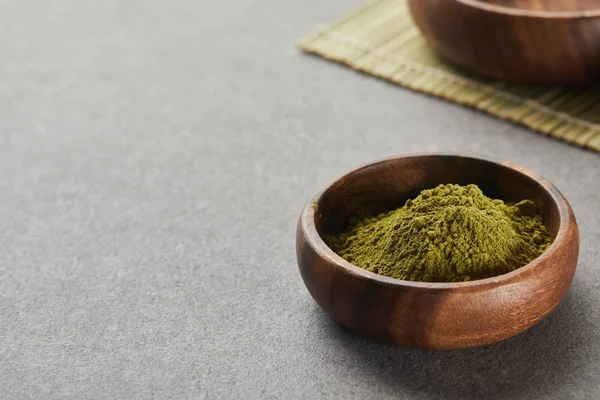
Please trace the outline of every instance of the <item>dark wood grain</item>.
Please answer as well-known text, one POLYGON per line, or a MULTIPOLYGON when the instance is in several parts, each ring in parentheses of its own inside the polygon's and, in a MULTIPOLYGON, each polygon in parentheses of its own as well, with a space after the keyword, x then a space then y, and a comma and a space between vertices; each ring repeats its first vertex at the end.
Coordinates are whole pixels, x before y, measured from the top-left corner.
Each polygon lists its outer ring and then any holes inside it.
POLYGON ((363 167, 348 174, 313 196, 301 214, 297 229, 297 259, 302 278, 315 301, 339 323, 366 337, 406 346, 441 349, 462 348, 493 343, 510 337, 532 326, 553 310, 567 292, 576 268, 579 248, 579 236, 577 224, 571 208, 559 191, 548 181, 534 173, 511 163, 496 163, 471 157, 438 155, 418 155, 390 159, 363 167), (364 270, 347 262, 327 247, 321 238, 330 233, 336 233, 344 229, 350 217, 360 211, 380 211, 399 206, 423 190, 443 183, 478 184, 486 195, 508 201, 516 201, 526 198, 535 200, 554 239, 552 246, 539 258, 516 271, 496 277, 464 283, 432 283, 401 281, 364 270))
POLYGON ((518 0, 407 0, 414 19, 430 45, 446 59, 464 68, 483 75, 510 81, 530 83, 577 83, 593 81, 600 77, 600 2, 593 0, 572 0, 550 1, 518 0))

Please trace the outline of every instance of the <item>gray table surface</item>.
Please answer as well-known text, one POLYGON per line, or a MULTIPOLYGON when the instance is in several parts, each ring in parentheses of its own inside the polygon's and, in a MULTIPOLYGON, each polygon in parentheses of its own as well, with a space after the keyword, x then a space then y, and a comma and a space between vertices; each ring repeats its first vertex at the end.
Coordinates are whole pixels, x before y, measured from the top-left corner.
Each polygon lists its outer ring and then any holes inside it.
POLYGON ((542 136, 470 110, 390 85, 295 51, 294 42, 319 23, 327 22, 359 4, 358 0, 301 1, 251 0, 210 1, 168 0, 10 0, 3 3, 0 15, 0 193, 0 397, 4 399, 48 398, 390 398, 413 399, 551 398, 600 399, 600 279, 598 243, 600 239, 600 156, 542 136), (334 324, 312 301, 297 272, 294 243, 296 218, 308 197, 317 188, 350 169, 384 156, 423 151, 467 152, 509 159, 537 171, 553 181, 570 201, 579 220, 582 241, 579 268, 567 298, 546 320, 520 336, 496 345, 464 351, 440 352, 396 348, 361 339, 334 324))

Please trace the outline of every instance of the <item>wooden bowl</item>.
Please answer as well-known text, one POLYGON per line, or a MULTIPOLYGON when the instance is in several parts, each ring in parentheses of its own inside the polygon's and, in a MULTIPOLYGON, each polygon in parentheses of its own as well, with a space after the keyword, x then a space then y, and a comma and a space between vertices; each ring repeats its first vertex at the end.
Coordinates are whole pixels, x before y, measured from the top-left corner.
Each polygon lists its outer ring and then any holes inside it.
POLYGON ((415 155, 389 159, 365 166, 349 173, 313 196, 302 212, 297 227, 296 249, 299 268, 305 284, 315 301, 337 322, 366 337, 405 346, 440 349, 462 348, 493 343, 513 336, 531 327, 556 307, 568 290, 576 268, 579 248, 579 235, 576 221, 569 203, 551 183, 535 173, 509 162, 497 163, 472 157, 447 155, 415 155), (549 249, 529 264, 507 274, 480 280, 456 283, 429 283, 397 280, 362 269, 346 261, 331 250, 322 239, 326 234, 343 232, 349 218, 358 211, 379 212, 402 206, 407 199, 415 197, 421 191, 444 183, 477 184, 487 196, 508 201, 531 199, 535 201, 554 240, 549 249))
POLYGON ((445 58, 457 65, 474 72, 498 79, 528 83, 569 83, 590 81, 600 76, 600 3, 596 0, 407 0, 414 19, 430 45, 445 58))

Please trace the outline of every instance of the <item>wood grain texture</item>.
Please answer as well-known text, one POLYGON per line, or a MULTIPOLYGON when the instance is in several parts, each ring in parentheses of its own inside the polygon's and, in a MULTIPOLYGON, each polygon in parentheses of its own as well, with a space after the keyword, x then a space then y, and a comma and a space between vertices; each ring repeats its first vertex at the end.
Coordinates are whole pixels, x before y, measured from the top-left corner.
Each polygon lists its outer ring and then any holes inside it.
POLYGON ((509 81, 529 83, 579 83, 591 81, 600 77, 600 4, 596 1, 581 1, 570 0, 555 1, 511 0, 408 0, 412 16, 430 45, 439 53, 454 64, 483 75, 509 81))
POLYGON ((499 163, 469 157, 444 155, 416 155, 385 160, 353 171, 313 196, 302 212, 297 227, 297 258, 301 275, 309 291, 318 304, 339 323, 366 337, 405 346, 441 349, 463 348, 493 343, 513 336, 537 323, 558 304, 567 292, 576 268, 579 248, 579 235, 576 221, 571 208, 559 191, 548 181, 532 172, 507 162, 499 163), (434 187, 443 183, 478 184, 487 196, 513 201, 529 198, 535 200, 554 239, 552 246, 539 258, 518 270, 497 277, 462 283, 431 283, 402 281, 376 274, 350 264, 328 248, 322 239, 326 234, 339 232, 344 229, 350 216, 359 211, 384 211, 401 205, 424 189, 434 187))

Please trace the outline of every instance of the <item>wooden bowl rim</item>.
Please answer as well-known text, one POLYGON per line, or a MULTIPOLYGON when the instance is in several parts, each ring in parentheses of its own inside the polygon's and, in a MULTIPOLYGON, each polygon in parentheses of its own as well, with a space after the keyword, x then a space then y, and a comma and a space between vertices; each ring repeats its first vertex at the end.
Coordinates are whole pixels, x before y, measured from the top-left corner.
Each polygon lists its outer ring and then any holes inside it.
POLYGON ((301 227, 306 237, 306 241, 320 257, 326 259, 341 272, 352 275, 356 278, 372 281, 383 286, 392 286, 398 288, 410 288, 428 290, 438 290, 442 291, 468 289, 475 287, 497 286, 501 284, 506 284, 516 281, 519 275, 526 274, 540 264, 545 262, 559 253, 572 224, 576 223, 575 219, 571 218, 572 210, 568 202, 560 192, 551 182, 529 169, 509 161, 498 161, 485 157, 448 153, 416 153, 406 155, 389 157, 364 165, 345 174, 322 188, 313 195, 303 210, 301 216, 301 227), (403 159, 420 158, 430 158, 433 157, 446 157, 476 160, 498 165, 512 170, 539 184, 549 195, 559 212, 559 228, 555 238, 550 247, 541 255, 526 265, 511 272, 493 277, 463 282, 427 282, 400 280, 375 273, 356 266, 347 261, 330 249, 318 232, 315 225, 315 210, 313 205, 318 203, 322 196, 332 185, 345 178, 362 170, 381 164, 403 159))
POLYGON ((580 11, 537 11, 510 7, 486 3, 479 0, 453 0, 464 5, 490 12, 507 15, 521 17, 527 17, 549 19, 576 19, 595 18, 600 17, 600 8, 592 10, 580 11))

